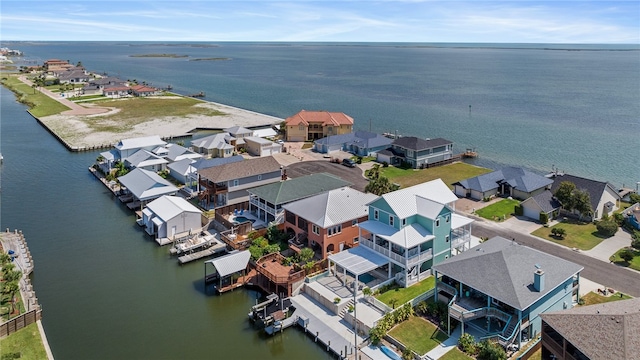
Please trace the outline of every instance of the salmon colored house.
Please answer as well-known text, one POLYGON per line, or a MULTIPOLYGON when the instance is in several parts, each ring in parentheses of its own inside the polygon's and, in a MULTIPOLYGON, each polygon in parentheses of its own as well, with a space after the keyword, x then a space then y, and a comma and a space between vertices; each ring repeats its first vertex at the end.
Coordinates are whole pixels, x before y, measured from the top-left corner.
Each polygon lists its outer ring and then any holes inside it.
POLYGON ((323 259, 329 255, 357 245, 359 238, 358 228, 357 224, 368 219, 368 204, 378 198, 375 194, 364 193, 348 187, 343 187, 287 204, 283 206, 285 210, 285 220, 284 224, 285 230, 292 234, 293 240, 289 243, 294 248, 310 247, 318 252, 323 259))
POLYGON ((286 141, 312 141, 334 135, 338 135, 351 133, 353 129, 354 119, 344 113, 323 111, 309 111, 303 110, 298 113, 286 119, 285 118, 286 136, 286 141))

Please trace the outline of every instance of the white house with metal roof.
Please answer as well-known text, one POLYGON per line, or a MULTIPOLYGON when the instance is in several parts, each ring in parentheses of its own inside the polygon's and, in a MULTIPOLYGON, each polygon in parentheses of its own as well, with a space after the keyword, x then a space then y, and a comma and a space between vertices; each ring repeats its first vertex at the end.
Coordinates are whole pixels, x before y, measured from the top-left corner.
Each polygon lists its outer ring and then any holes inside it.
POLYGON ((129 156, 124 160, 125 166, 128 168, 138 168, 151 171, 158 172, 166 169, 166 167, 169 161, 162 157, 154 154, 152 152, 142 149, 129 156))
POLYGON ((152 136, 142 137, 137 138, 125 139, 120 140, 115 146, 117 154, 117 160, 124 160, 138 151, 143 149, 146 150, 151 151, 159 146, 165 146, 167 143, 161 139, 157 134, 152 136))
POLYGON ((574 300, 578 300, 580 271, 584 270, 582 266, 501 237, 494 237, 461 254, 433 266, 433 271, 437 279, 436 283, 435 300, 448 303, 449 318, 462 322, 462 328, 471 327, 484 334, 483 338, 495 340, 505 347, 516 344, 518 348, 528 339, 534 338, 541 330, 541 313, 571 308, 574 300))
POLYGON ((157 199, 150 202, 142 211, 142 218, 138 220, 140 225, 144 226, 146 232, 159 238, 173 238, 182 233, 196 233, 201 231, 203 225, 202 220, 202 212, 197 208, 183 198, 175 196, 162 196, 157 199))
POLYGON ((244 142, 245 142, 244 146, 247 152, 252 155, 257 156, 268 156, 282 152, 282 145, 263 138, 251 136, 243 137, 244 142))
POLYGON ((167 144, 164 148, 168 150, 165 156, 168 160, 172 162, 179 161, 183 159, 189 159, 196 160, 203 157, 203 155, 195 152, 177 144, 167 144))
POLYGON ((138 168, 136 168, 125 175, 118 178, 118 180, 126 189, 130 193, 134 196, 136 200, 144 204, 157 198, 164 195, 175 195, 179 189, 169 182, 154 172, 138 168))
POLYGON ((360 229, 360 246, 365 246, 387 257, 391 264, 388 269, 388 277, 394 277, 400 285, 409 286, 431 275, 430 267, 470 247, 472 219, 454 213, 456 197, 440 178, 431 181, 385 194, 369 204, 368 220, 358 225, 360 229))

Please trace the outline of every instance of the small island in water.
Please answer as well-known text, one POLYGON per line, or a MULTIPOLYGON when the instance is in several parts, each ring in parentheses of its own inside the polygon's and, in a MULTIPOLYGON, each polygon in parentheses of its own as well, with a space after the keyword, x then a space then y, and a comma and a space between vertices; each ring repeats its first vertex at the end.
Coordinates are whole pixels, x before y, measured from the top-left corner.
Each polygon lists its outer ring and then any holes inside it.
POLYGON ((215 57, 211 58, 199 58, 191 59, 188 61, 224 61, 231 60, 231 58, 221 57, 215 57))
POLYGON ((188 57, 188 55, 168 54, 162 53, 164 54, 134 54, 129 56, 132 57, 139 57, 150 58, 154 57, 165 58, 184 58, 188 57))

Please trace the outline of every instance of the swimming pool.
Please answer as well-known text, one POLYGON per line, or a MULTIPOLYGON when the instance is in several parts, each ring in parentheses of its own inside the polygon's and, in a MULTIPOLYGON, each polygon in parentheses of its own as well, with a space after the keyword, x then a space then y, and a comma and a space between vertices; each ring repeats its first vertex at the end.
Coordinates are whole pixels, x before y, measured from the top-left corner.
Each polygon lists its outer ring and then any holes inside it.
POLYGON ((368 273, 364 273, 366 274, 361 274, 359 277, 359 281, 366 284, 376 279, 377 278, 368 273))
POLYGON ((236 224, 245 223, 243 222, 251 221, 252 223, 256 221, 255 219, 251 219, 243 216, 236 216, 233 222, 236 224))

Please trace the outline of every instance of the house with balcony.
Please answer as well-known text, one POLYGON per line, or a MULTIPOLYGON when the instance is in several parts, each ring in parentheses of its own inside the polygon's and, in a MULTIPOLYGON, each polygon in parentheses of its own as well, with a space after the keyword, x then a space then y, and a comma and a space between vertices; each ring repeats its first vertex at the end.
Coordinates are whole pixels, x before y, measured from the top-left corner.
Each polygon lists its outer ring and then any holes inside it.
POLYGON ((215 158, 223 158, 230 157, 234 155, 236 143, 234 142, 237 140, 227 133, 218 133, 216 134, 197 139, 191 140, 191 145, 194 151, 208 157, 215 158))
MULTIPOLYGON (((125 161, 127 158, 140 150, 152 151, 158 147, 163 147, 168 144, 157 135, 153 135, 153 136, 125 139, 120 140, 115 146, 115 160, 125 161)), ((107 155, 103 153, 102 156, 107 155)))
POLYGON ((368 220, 359 224, 359 246, 364 246, 386 257, 389 261, 388 274, 389 278, 393 277, 401 285, 407 287, 431 275, 432 266, 470 248, 472 219, 454 213, 457 198, 441 179, 437 179, 385 194, 369 204, 368 220))
POLYGON ((347 187, 341 187, 283 205, 285 211, 284 222, 285 230, 292 235, 290 244, 297 248, 308 247, 319 249, 321 258, 325 258, 329 255, 358 245, 359 239, 359 230, 357 225, 368 219, 369 204, 377 198, 376 194, 366 193, 347 187))
POLYGON ((377 161, 381 163, 385 162, 392 165, 408 164, 415 169, 424 168, 439 162, 449 160, 453 158, 453 142, 442 138, 430 139, 422 139, 417 137, 409 136, 407 137, 397 137, 392 143, 390 147, 377 153, 377 161))
POLYGON ((341 150, 352 153, 359 156, 374 156, 377 152, 388 148, 393 142, 393 140, 380 134, 364 131, 356 131, 352 133, 330 136, 320 139, 314 141, 314 151, 321 153, 328 153, 341 150))
POLYGON ((477 200, 482 200, 493 196, 500 195, 505 197, 510 196, 517 199, 524 200, 537 195, 551 188, 553 180, 518 167, 504 167, 502 169, 463 180, 453 184, 455 194, 461 197, 468 197, 477 200))
POLYGON ((249 194, 249 212, 255 214, 256 217, 266 223, 271 223, 280 224, 284 222, 285 215, 285 210, 283 206, 298 200, 304 199, 317 194, 352 185, 352 184, 328 173, 318 173, 251 188, 247 190, 249 194))
POLYGON ((236 148, 245 147, 245 138, 253 136, 253 130, 248 129, 240 126, 232 126, 234 127, 227 128, 223 130, 225 132, 235 139, 235 144, 236 148))
POLYGON ((574 301, 578 300, 580 272, 584 270, 582 266, 501 237, 494 237, 456 256, 433 266, 433 271, 436 278, 435 300, 447 302, 449 322, 453 319, 459 321, 463 329, 471 327, 483 334, 482 339, 495 340, 505 347, 515 347, 520 348, 523 343, 539 334, 541 330, 541 313, 571 308, 574 301))
POLYGON ((631 299, 577 307, 562 311, 545 313, 541 315, 542 319, 542 359, 577 360, 636 359, 640 354, 640 337, 637 332, 640 327, 640 298, 631 299))
POLYGON ((269 156, 228 163, 204 169, 198 170, 198 188, 199 198, 202 206, 208 209, 213 209, 227 206, 236 205, 240 209, 248 209, 249 195, 248 189, 272 183, 281 181, 283 175, 281 165, 271 156, 269 156))
POLYGON ((344 113, 323 111, 309 111, 303 110, 298 113, 286 119, 285 118, 286 136, 286 141, 293 141, 297 142, 306 141, 312 141, 330 136, 350 133, 353 129, 354 119, 344 113))

